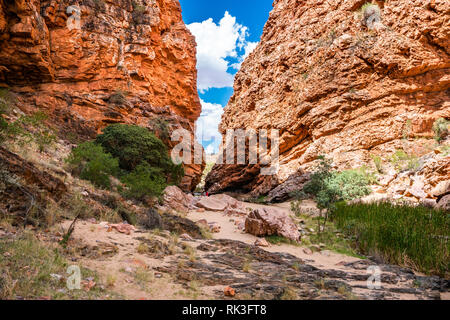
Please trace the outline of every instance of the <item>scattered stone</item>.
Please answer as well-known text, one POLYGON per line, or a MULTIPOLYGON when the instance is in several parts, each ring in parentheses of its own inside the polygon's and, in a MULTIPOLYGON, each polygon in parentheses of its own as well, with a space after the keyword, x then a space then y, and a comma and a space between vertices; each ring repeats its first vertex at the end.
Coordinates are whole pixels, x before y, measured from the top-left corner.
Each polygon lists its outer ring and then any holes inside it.
POLYGON ((208 228, 208 223, 206 219, 202 219, 198 221, 197 220, 197 224, 202 226, 206 228, 208 228))
POLYGON ((168 231, 172 233, 181 234, 188 234, 195 239, 201 239, 203 238, 201 230, 199 226, 194 222, 188 219, 166 213, 162 215, 162 221, 163 229, 168 231))
POLYGON ((305 248, 304 247, 303 252, 308 255, 313 255, 313 251, 309 248, 305 248))
POLYGON ((228 286, 224 290, 224 295, 228 297, 233 297, 237 294, 236 293, 235 289, 232 288, 228 286))
POLYGON ((109 224, 108 232, 110 232, 114 229, 121 233, 128 235, 131 235, 136 229, 135 227, 129 224, 122 223, 120 224, 109 224))
POLYGON ((188 234, 181 234, 180 237, 182 240, 191 241, 195 240, 188 234))
POLYGON ((214 223, 209 223, 208 226, 211 232, 216 233, 220 233, 221 229, 221 227, 218 223, 212 222, 214 223))
POLYGON ((450 181, 441 181, 432 189, 431 194, 433 196, 437 198, 441 197, 449 193, 450 193, 450 181))
POLYGON ((270 247, 270 245, 266 239, 264 238, 260 238, 256 240, 254 244, 256 245, 254 246, 263 247, 270 247))
POLYGON ((218 212, 225 211, 225 208, 226 210, 228 204, 226 202, 215 199, 211 197, 204 197, 198 201, 197 206, 204 209, 208 211, 218 212))

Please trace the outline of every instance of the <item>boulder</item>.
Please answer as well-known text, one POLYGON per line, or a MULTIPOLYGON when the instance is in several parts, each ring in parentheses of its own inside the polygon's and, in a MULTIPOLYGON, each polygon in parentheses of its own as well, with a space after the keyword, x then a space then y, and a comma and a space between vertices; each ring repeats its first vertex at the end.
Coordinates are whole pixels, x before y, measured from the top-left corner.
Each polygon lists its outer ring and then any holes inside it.
POLYGON ((438 203, 436 208, 441 210, 448 211, 450 212, 450 194, 445 196, 438 202, 438 203))
POLYGON ((431 193, 434 197, 438 198, 450 193, 450 181, 442 181, 438 183, 435 188, 432 189, 431 193))
POLYGON ((208 197, 204 197, 199 200, 196 205, 200 208, 202 208, 208 211, 220 212, 224 212, 225 214, 232 215, 247 215, 246 209, 243 203, 229 196, 224 194, 215 195, 208 197))
POLYGON ((196 208, 195 205, 196 200, 194 196, 185 193, 179 188, 175 186, 169 186, 164 190, 163 197, 164 206, 173 210, 177 212, 183 213, 187 213, 188 211, 196 208))
POLYGON ((155 209, 151 208, 146 211, 145 215, 142 215, 138 216, 139 224, 143 225, 146 228, 151 230, 156 229, 162 229, 163 225, 162 219, 160 214, 155 210, 155 209))
POLYGON ((204 209, 208 211, 212 211, 216 212, 225 211, 225 208, 226 210, 228 204, 226 202, 216 199, 212 197, 203 197, 198 201, 197 206, 204 209))
POLYGON ((274 208, 261 208, 252 211, 248 216, 245 223, 245 231, 250 234, 260 237, 275 235, 278 235, 294 241, 299 241, 301 236, 297 226, 291 218, 286 213, 274 208))

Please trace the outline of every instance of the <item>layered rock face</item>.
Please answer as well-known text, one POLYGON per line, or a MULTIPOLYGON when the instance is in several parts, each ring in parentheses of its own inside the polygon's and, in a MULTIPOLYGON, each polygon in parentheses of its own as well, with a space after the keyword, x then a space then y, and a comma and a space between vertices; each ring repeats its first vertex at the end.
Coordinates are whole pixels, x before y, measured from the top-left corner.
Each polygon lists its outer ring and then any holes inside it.
MULTIPOLYGON (((26 0, 4 1, 0 2, 0 86, 8 87, 17 97, 18 104, 24 112, 43 111, 51 116, 51 121, 62 131, 76 133, 86 138, 94 136, 110 123, 124 123, 135 124, 153 129, 163 127, 166 134, 183 127, 194 135, 194 123, 201 113, 201 107, 197 92, 196 49, 195 39, 183 24, 180 3, 176 0, 78 0, 26 0)), ((185 167, 186 176, 182 183, 183 190, 191 190, 199 183, 202 169, 200 164, 185 167)))
POLYGON ((432 142, 432 125, 439 117, 450 119, 450 2, 443 0, 406 0, 374 1, 377 5, 368 11, 365 0, 336 0, 328 1, 306 0, 276 0, 259 45, 244 63, 235 80, 234 94, 225 110, 220 129, 223 134, 229 129, 278 129, 280 133, 280 169, 277 175, 262 177, 258 165, 216 165, 205 183, 210 192, 239 189, 256 195, 267 194, 276 187, 290 191, 290 186, 280 187, 287 181, 296 181, 299 186, 307 180, 307 174, 320 154, 333 159, 338 169, 356 168, 368 164, 373 166, 372 155, 381 156, 384 161, 396 150, 402 149, 409 153, 418 149, 425 150, 432 142))

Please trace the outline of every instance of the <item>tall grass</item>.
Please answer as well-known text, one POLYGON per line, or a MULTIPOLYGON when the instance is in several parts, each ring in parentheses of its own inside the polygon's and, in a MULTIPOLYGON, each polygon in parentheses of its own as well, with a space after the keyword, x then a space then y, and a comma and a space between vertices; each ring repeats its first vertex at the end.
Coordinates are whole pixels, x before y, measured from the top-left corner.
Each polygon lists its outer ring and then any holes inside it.
POLYGON ((390 263, 409 266, 421 272, 448 277, 450 260, 449 254, 450 250, 449 242, 450 230, 450 214, 442 211, 438 211, 422 207, 412 207, 396 205, 388 203, 368 204, 348 204, 339 203, 333 217, 336 226, 345 234, 354 238, 359 248, 363 253, 377 256, 390 263))

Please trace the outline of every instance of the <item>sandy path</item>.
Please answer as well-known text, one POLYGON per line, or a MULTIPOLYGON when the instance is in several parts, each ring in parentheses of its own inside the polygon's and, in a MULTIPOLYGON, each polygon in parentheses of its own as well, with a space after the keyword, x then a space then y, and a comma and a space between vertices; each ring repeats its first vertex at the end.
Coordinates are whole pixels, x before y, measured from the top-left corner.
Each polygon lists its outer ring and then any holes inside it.
MULTIPOLYGON (((331 268, 341 270, 345 270, 345 267, 340 264, 355 262, 361 259, 329 251, 316 252, 311 255, 305 254, 303 250, 306 247, 283 244, 279 245, 272 245, 269 247, 264 249, 270 252, 286 253, 291 254, 301 259, 318 268, 331 268)), ((241 241, 247 244, 253 245, 258 238, 254 236, 241 231, 235 223, 235 221, 245 222, 245 217, 232 217, 224 215, 222 212, 216 212, 208 211, 204 212, 192 211, 188 214, 188 218, 194 221, 198 221, 204 219, 210 223, 218 223, 221 227, 221 232, 212 234, 214 239, 227 239, 241 241)), ((289 214, 291 214, 289 202, 273 205, 289 214)), ((250 203, 245 203, 246 207, 254 209, 257 208, 271 207, 269 206, 250 203)))

